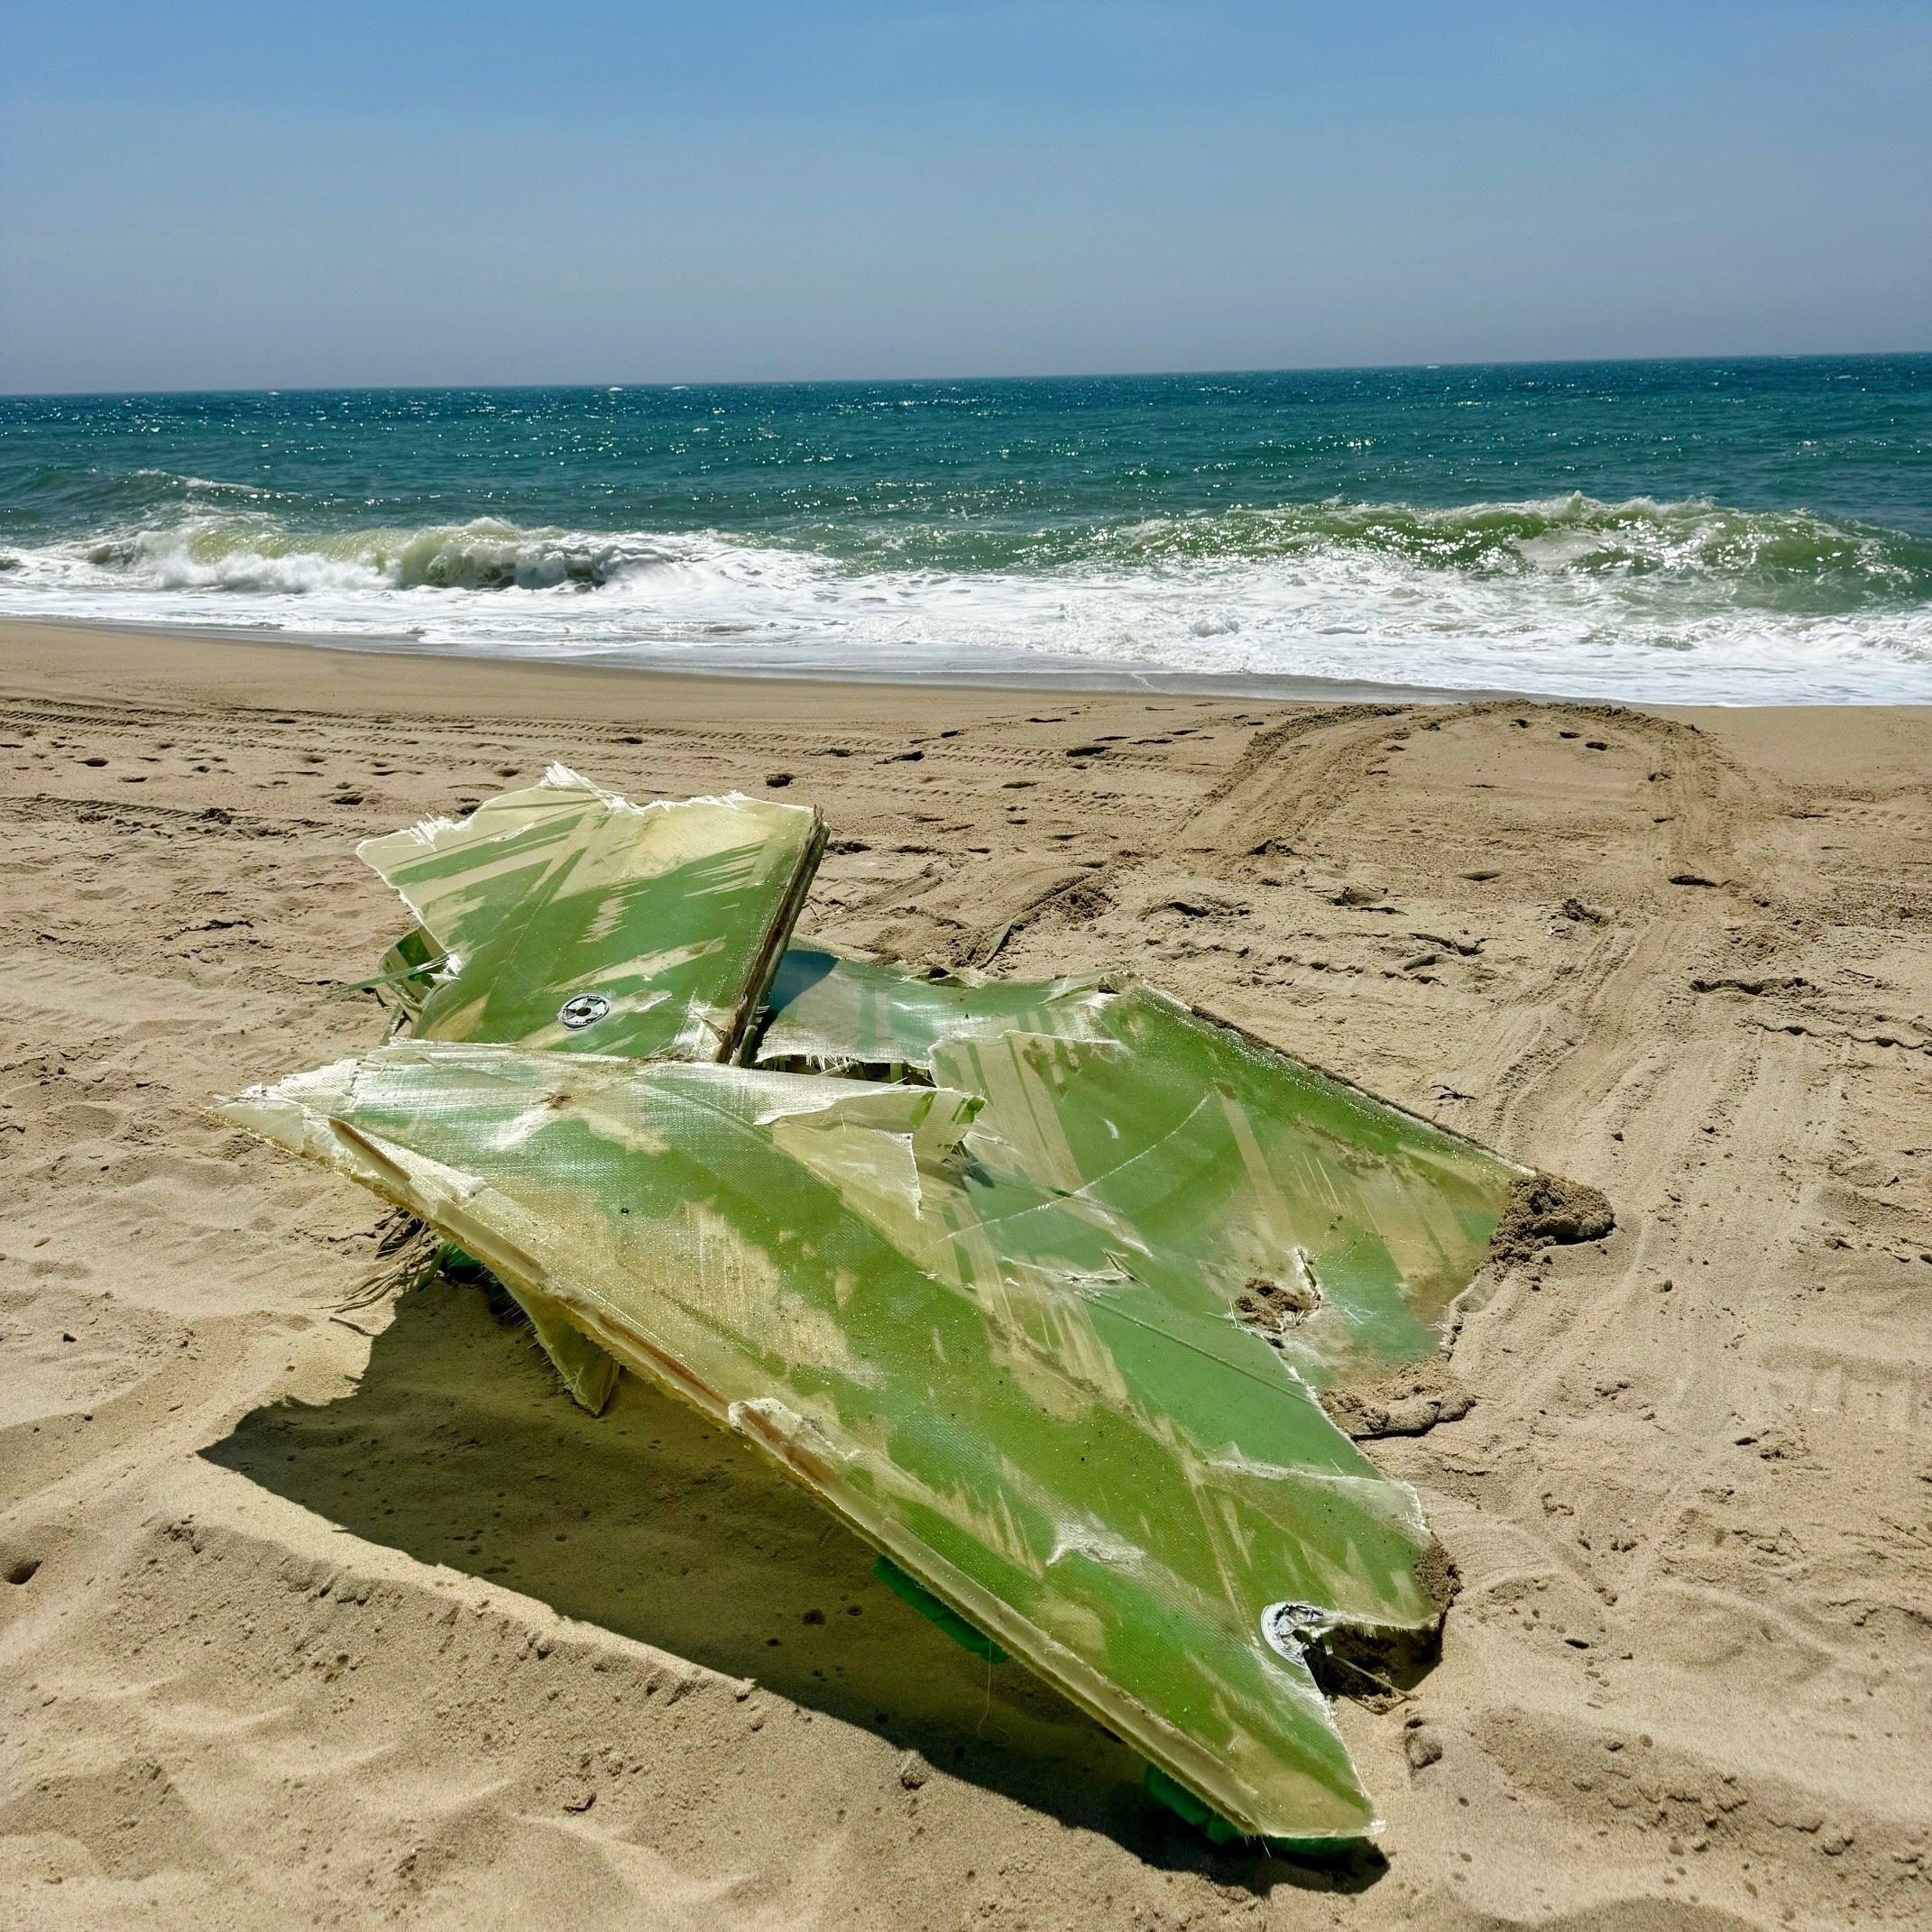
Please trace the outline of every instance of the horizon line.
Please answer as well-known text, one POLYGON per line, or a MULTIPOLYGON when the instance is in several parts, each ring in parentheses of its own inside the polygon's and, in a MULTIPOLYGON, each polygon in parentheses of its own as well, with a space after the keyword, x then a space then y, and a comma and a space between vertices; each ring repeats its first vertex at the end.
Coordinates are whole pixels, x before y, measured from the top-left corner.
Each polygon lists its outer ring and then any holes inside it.
POLYGON ((1871 350, 1470 359, 1360 363, 1320 363, 1186 369, 1176 368, 1044 372, 1029 373, 895 376, 713 378, 548 382, 281 383, 248 386, 0 391, 0 402, 122 400, 158 397, 363 394, 448 394, 548 391, 602 391, 869 387, 1246 378, 1263 376, 1381 374, 1445 371, 1748 363, 1813 361, 1891 361, 1932 358, 1932 348, 1871 350))

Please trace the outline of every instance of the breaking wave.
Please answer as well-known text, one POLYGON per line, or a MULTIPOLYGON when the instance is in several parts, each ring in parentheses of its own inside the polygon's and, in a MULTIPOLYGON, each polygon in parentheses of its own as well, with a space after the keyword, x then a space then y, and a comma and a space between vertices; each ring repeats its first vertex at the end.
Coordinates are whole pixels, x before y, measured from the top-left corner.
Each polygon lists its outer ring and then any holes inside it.
POLYGON ((0 609, 14 614, 253 627, 461 653, 686 662, 760 670, 985 671, 1070 668, 1344 679, 1663 701, 1903 698, 1932 696, 1932 539, 1799 511, 1751 511, 1703 500, 1605 501, 1579 494, 1448 509, 1341 501, 1102 523, 803 520, 759 535, 530 528, 492 519, 409 527, 316 529, 250 500, 270 492, 168 475, 170 501, 139 521, 0 555, 0 609))
POLYGON ((557 530, 526 530, 492 520, 399 530, 376 529, 325 534, 288 529, 266 515, 198 518, 168 526, 118 532, 69 549, 69 562, 124 581, 130 588, 294 594, 355 589, 491 591, 600 588, 628 568, 667 560, 658 547, 635 538, 587 537, 557 530))
POLYGON ((1807 511, 1747 511, 1701 500, 1665 503, 1643 497, 1611 503, 1577 493, 1550 499, 1441 509, 1377 503, 1327 503, 1155 520, 1083 535, 1069 547, 1073 556, 1123 564, 1288 558, 1327 547, 1354 549, 1431 569, 1482 574, 1559 573, 1698 579, 1749 595, 1782 593, 1809 602, 1932 596, 1932 539, 1838 521, 1807 511))

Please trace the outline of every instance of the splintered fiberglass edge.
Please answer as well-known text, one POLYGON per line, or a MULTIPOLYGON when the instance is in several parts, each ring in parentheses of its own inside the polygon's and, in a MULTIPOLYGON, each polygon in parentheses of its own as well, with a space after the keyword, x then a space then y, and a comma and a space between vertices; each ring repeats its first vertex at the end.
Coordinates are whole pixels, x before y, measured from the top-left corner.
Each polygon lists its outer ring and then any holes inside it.
POLYGON ((1523 1169, 1131 983, 918 979, 788 942, 824 840, 816 812, 736 796, 634 806, 555 767, 541 785, 362 849, 418 919, 376 982, 410 1036, 223 1104, 226 1118, 359 1180, 482 1261, 520 1298, 576 1400, 601 1409, 622 1365, 689 1401, 765 1454, 934 1598, 1145 1753, 1159 1773, 1247 1835, 1329 1842, 1372 1831, 1375 1817, 1304 1652, 1340 1630, 1369 1642, 1427 1640, 1442 1617, 1439 1557, 1413 1491, 1382 1476, 1320 1406, 1323 1385, 1367 1380, 1433 1352, 1447 1307, 1474 1274, 1523 1169))

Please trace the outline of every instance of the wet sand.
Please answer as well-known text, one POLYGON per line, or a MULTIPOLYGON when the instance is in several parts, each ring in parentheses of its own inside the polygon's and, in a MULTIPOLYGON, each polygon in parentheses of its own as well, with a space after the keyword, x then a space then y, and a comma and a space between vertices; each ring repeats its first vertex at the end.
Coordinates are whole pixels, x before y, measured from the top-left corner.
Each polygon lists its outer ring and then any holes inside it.
POLYGON ((16 1923, 842 1926, 1839 1927, 1932 1916, 1932 710, 1643 712, 1520 702, 1352 704, 1141 693, 717 681, 0 624, 0 1904, 16 1923), (378 1204, 209 1120, 205 1099, 380 1038, 374 1004, 329 989, 364 976, 402 921, 354 842, 534 777, 554 758, 636 797, 770 786, 825 810, 834 841, 800 930, 900 959, 1017 974, 1126 967, 1414 1109, 1608 1194, 1619 1223, 1605 1241, 1507 1265, 1479 1284, 1445 1368, 1467 1415, 1370 1451, 1420 1490, 1463 1577, 1440 1662, 1405 1704, 1339 1717, 1388 1824, 1378 1850, 1324 1868, 1210 1849, 1145 1798, 1124 1751, 1012 1667, 989 1673, 869 1578, 868 1553, 787 1485, 674 1404, 630 1383, 601 1421, 572 1407, 524 1332, 476 1291, 438 1284, 348 1313, 340 1306, 377 1267, 378 1204))

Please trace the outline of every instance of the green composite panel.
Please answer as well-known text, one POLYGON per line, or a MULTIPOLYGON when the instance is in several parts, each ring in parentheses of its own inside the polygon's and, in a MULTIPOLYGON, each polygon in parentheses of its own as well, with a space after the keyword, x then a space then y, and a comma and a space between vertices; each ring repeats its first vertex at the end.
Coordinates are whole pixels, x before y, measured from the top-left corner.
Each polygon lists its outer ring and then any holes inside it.
POLYGON ((1028 983, 920 978, 796 945, 781 961, 757 1053, 760 1065, 897 1066, 984 1099, 977 1132, 1003 1142, 1009 1162, 1038 1182, 1104 1205, 1137 1251, 1162 1255, 1188 1307, 1247 1320, 1314 1385, 1365 1381, 1438 1350, 1443 1315, 1482 1264, 1497 1219, 1525 1170, 1197 1014, 1149 988, 1090 979, 1028 983))
POLYGON ((922 1587, 1066 1692, 1242 1830, 1274 1838, 1342 1838, 1368 1829, 1373 1813, 1300 1650, 1309 1633, 1337 1624, 1384 1631, 1427 1630, 1440 1617, 1419 1569, 1431 1541, 1412 1491, 1380 1476, 1277 1352, 1197 1293, 1190 1254, 1147 1242, 1114 1203, 1036 1175, 1005 1134, 980 1131, 980 1097, 953 1089, 455 1044, 405 1042, 227 1102, 227 1118, 349 1173, 417 1214, 630 1366, 682 1394, 768 1454, 922 1587))
POLYGON ((540 785, 361 849, 419 918, 370 982, 415 1037, 224 1104, 225 1118, 359 1179, 489 1266, 520 1301, 575 1399, 600 1410, 623 1364, 683 1396, 773 1458, 882 1553, 910 1599, 1040 1671, 1209 1808, 1256 1836, 1317 1841, 1360 1835, 1374 1817, 1302 1651, 1329 1630, 1428 1633, 1440 1621, 1420 1504, 1331 1424, 1317 1393, 1432 1352, 1445 1309, 1477 1270, 1521 1169, 1135 983, 1089 977, 1034 983, 905 973, 788 941, 823 841, 814 811, 734 796, 634 806, 556 767, 540 785))
POLYGON ((385 979, 422 1038, 513 1043, 550 1049, 709 1060, 727 1058, 740 1047, 790 932, 823 848, 823 823, 814 809, 736 796, 634 805, 556 766, 538 786, 496 796, 461 822, 434 822, 363 843, 359 854, 397 890, 420 923, 422 938, 408 937, 384 962, 385 979), (433 976, 419 971, 418 951, 443 961, 433 976))

